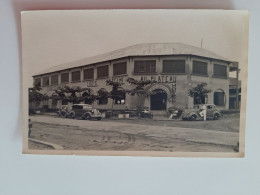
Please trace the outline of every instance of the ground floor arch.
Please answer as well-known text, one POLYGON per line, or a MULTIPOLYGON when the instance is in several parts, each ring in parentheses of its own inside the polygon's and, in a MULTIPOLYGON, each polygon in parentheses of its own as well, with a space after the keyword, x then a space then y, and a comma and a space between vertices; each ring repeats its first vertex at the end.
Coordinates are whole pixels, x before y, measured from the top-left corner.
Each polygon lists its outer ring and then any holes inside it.
POLYGON ((225 92, 221 89, 217 89, 214 93, 214 104, 217 106, 225 106, 226 104, 226 97, 225 92))
POLYGON ((166 110, 167 108, 167 94, 164 90, 160 89, 155 89, 154 91, 153 89, 153 93, 150 96, 150 109, 153 110, 166 110))

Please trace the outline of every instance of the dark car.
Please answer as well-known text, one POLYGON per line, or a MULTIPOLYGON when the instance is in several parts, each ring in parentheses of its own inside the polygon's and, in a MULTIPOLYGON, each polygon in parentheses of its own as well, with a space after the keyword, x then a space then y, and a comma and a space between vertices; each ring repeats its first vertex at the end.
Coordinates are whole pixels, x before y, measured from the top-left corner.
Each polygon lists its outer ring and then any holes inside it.
POLYGON ((144 107, 141 112, 140 115, 142 118, 151 118, 152 119, 153 118, 153 114, 149 109, 148 107, 144 107))
MULTIPOLYGON (((197 105, 192 109, 185 109, 183 113, 182 118, 184 120, 203 120, 203 116, 201 115, 202 107, 204 105, 197 105)), ((206 115, 207 119, 211 119, 218 120, 222 115, 221 113, 214 104, 205 104, 206 108, 206 115)))
POLYGON ((59 111, 58 110, 57 114, 59 117, 63 117, 67 118, 69 115, 69 113, 71 109, 68 109, 70 108, 66 105, 63 105, 59 111))
POLYGON ((71 111, 69 113, 69 117, 72 118, 76 118, 87 119, 91 120, 92 119, 101 120, 101 114, 98 110, 93 108, 91 105, 87 104, 74 104, 72 107, 71 111))

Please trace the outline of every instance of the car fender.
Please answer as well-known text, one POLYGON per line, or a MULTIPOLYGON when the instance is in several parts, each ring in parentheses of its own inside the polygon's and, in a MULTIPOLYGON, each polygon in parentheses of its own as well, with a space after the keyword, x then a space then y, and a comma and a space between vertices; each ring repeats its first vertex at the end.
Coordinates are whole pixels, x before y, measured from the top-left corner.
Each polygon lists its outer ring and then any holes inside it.
POLYGON ((190 117, 193 115, 197 115, 195 116, 200 117, 197 112, 191 111, 188 115, 190 117))
POLYGON ((76 112, 72 111, 68 113, 68 116, 74 115, 75 118, 75 113, 76 112))
POLYGON ((81 116, 86 116, 87 115, 91 116, 91 113, 90 112, 86 112, 81 116))
POLYGON ((213 117, 215 114, 219 114, 220 117, 222 117, 222 114, 218 111, 214 111, 213 113, 213 117))

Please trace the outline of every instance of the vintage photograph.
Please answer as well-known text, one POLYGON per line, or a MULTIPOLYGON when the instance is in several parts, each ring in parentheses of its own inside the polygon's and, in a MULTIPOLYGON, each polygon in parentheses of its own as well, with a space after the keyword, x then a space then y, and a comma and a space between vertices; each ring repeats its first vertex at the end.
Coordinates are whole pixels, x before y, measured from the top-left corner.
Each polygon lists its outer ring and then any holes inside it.
POLYGON ((97 155, 205 157, 243 157, 245 149, 246 100, 248 51, 248 11, 210 10, 56 10, 48 11, 25 11, 21 13, 22 23, 22 50, 23 114, 24 123, 23 130, 23 153, 42 154, 64 154, 97 155))

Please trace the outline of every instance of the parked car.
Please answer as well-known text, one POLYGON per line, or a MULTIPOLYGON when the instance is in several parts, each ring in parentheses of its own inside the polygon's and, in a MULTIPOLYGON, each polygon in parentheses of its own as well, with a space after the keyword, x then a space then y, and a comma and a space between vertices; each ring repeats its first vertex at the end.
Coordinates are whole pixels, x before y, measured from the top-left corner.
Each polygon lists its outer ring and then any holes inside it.
POLYGON ((96 109, 94 109, 91 105, 87 104, 74 104, 72 107, 71 111, 69 113, 69 117, 72 118, 76 118, 87 119, 91 120, 92 119, 101 120, 102 117, 100 112, 96 109))
POLYGON ((183 108, 179 107, 172 107, 168 108, 168 114, 170 115, 169 118, 170 119, 178 119, 182 116, 183 110, 184 112, 183 108))
POLYGON ((140 114, 141 118, 151 118, 152 119, 153 118, 153 114, 149 109, 148 107, 144 107, 141 112, 140 114))
POLYGON ((59 111, 58 110, 57 114, 59 117, 63 117, 67 118, 69 115, 70 110, 68 106, 67 105, 63 105, 59 111))
MULTIPOLYGON (((191 121, 199 120, 203 120, 203 116, 201 115, 202 107, 204 105, 195 105, 193 109, 185 109, 183 113, 182 118, 184 120, 193 120, 191 121)), ((206 113, 206 115, 207 119, 211 119, 218 120, 222 115, 221 113, 214 104, 205 104, 206 108, 207 108, 206 113)))

